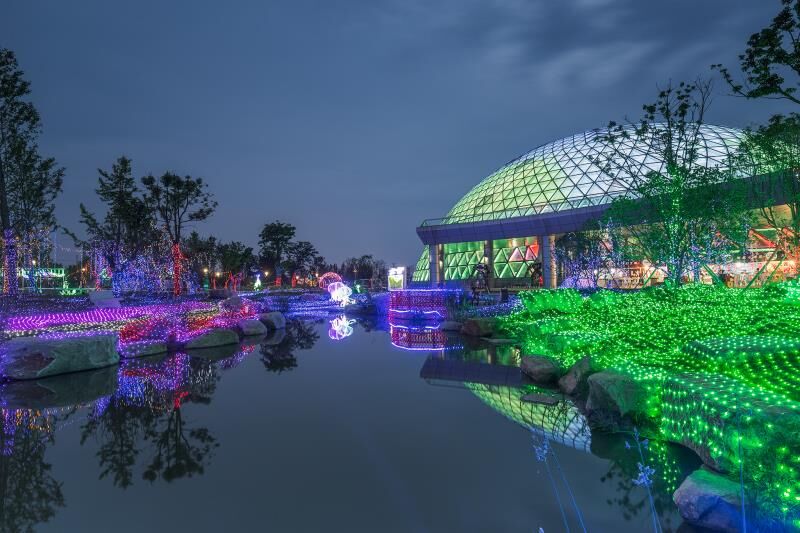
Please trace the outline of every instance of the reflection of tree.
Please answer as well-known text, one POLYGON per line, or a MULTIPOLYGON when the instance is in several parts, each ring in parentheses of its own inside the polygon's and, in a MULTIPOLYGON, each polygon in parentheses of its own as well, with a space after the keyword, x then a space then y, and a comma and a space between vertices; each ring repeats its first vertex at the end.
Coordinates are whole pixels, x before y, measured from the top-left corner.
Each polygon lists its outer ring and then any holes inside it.
POLYGON ((186 430, 180 407, 175 407, 163 417, 159 417, 157 424, 145 430, 145 438, 155 445, 155 453, 150 463, 144 471, 143 478, 151 482, 160 477, 168 482, 184 477, 191 477, 196 474, 202 474, 212 451, 218 444, 207 428, 194 428, 186 430))
POLYGON ((263 342, 260 348, 261 360, 267 370, 271 372, 280 372, 292 370, 297 366, 297 360, 294 354, 294 350, 310 350, 319 339, 319 335, 312 324, 297 320, 287 322, 284 335, 278 342, 273 342, 274 337, 263 342))
POLYGON ((133 475, 132 470, 135 465, 140 452, 138 441, 146 428, 154 423, 154 414, 150 407, 125 405, 119 398, 112 398, 106 409, 98 417, 94 412, 82 429, 81 444, 83 445, 90 436, 101 434, 101 441, 97 455, 101 468, 100 479, 112 474, 114 485, 124 489, 133 484, 133 475))
MULTIPOLYGON (((643 513, 647 516, 650 512, 647 490, 634 482, 639 472, 637 464, 640 460, 633 438, 629 438, 631 449, 625 449, 625 440, 619 435, 610 435, 601 443, 593 442, 592 453, 609 458, 609 471, 600 478, 601 482, 615 485, 616 495, 605 500, 609 506, 619 508, 627 521, 643 513)), ((653 499, 653 503, 663 531, 674 531, 675 527, 671 523, 671 514, 674 507, 672 496, 683 467, 676 456, 677 450, 663 443, 651 442, 643 452, 646 463, 655 469, 655 475, 652 480, 653 484, 650 489, 653 499)))
POLYGON ((60 483, 52 476, 50 463, 45 462, 46 445, 54 443, 52 428, 54 417, 38 411, 26 410, 1 410, 3 418, 0 422, 0 435, 2 447, 0 458, 0 532, 33 531, 35 525, 50 520, 55 514, 56 508, 65 506, 60 483))
POLYGON ((209 404, 219 378, 218 367, 222 362, 193 358, 179 354, 157 361, 129 361, 120 368, 118 392, 106 403, 98 403, 82 429, 81 445, 94 436, 99 442, 98 458, 101 469, 100 478, 111 476, 115 486, 126 488, 133 484, 134 470, 144 448, 144 443, 149 443, 155 451, 144 469, 142 477, 152 482, 160 477, 168 482, 179 478, 202 474, 209 461, 211 452, 218 444, 207 428, 187 428, 180 408, 186 403, 209 404))

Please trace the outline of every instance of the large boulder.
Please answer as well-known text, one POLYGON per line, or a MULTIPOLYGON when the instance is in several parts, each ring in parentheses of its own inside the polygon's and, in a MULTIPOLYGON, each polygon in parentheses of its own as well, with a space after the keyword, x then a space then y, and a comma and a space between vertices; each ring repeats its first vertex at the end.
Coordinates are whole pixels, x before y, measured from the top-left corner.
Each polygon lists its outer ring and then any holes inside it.
POLYGON ((463 325, 462 323, 455 321, 445 321, 440 324, 440 329, 444 331, 460 331, 463 325))
POLYGON ((245 319, 238 322, 238 328, 244 336, 248 336, 265 335, 268 331, 267 327, 260 320, 252 319, 245 319))
POLYGON ((556 383, 560 376, 561 372, 557 364, 551 358, 542 356, 532 355, 522 357, 521 368, 522 372, 533 380, 536 384, 552 384, 556 383))
POLYGON ((565 394, 575 396, 584 397, 588 392, 588 379, 590 375, 596 372, 591 357, 585 356, 574 364, 558 381, 559 387, 565 394))
POLYGON ((117 335, 97 335, 46 339, 33 337, 13 339, 2 346, 3 355, 0 359, 0 370, 5 377, 19 380, 36 379, 50 376, 106 367, 120 362, 117 350, 117 335))
POLYGON ((273 312, 263 313, 259 316, 259 320, 266 325, 267 328, 271 330, 276 330, 285 328, 286 324, 286 320, 283 314, 274 310, 273 312))
POLYGON ((589 386, 588 397, 586 407, 589 412, 601 411, 615 413, 623 417, 628 416, 635 417, 645 415, 646 411, 647 395, 646 390, 629 376, 613 371, 602 371, 589 376, 587 381, 589 386))
POLYGON ((496 326, 496 319, 492 318, 473 318, 465 320, 461 329, 461 334, 477 337, 489 337, 495 332, 496 326))
POLYGON ((680 486, 673 495, 673 499, 682 517, 691 524, 707 528, 713 531, 730 532, 737 532, 742 531, 743 520, 741 510, 741 489, 739 484, 721 475, 712 472, 705 468, 701 468, 689 475, 680 486))
POLYGON ((89 403, 101 397, 111 396, 116 392, 118 383, 117 369, 114 365, 102 368, 83 372, 77 372, 44 378, 36 380, 12 381, 5 383, 0 390, 4 408, 13 409, 41 409, 72 406, 89 403))
POLYGON ((231 345, 239 343, 239 337, 237 332, 230 329, 213 329, 189 340, 185 345, 185 349, 189 350, 194 349, 231 345))

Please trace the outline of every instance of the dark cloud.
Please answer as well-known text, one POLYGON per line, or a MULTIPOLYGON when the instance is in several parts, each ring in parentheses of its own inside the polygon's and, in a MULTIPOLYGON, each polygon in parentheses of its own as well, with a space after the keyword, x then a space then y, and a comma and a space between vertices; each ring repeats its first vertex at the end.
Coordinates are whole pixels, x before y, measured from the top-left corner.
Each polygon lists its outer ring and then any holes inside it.
MULTIPOLYGON (((471 186, 504 162, 541 143, 627 116, 637 117, 642 104, 653 99, 657 84, 707 74, 710 63, 734 63, 749 34, 764 26, 777 10, 778 1, 725 0, 650 2, 631 0, 355 0, 348 2, 267 2, 242 0, 234 3, 141 1, 122 4, 88 0, 81 2, 9 2, 0 21, 1 45, 15 49, 31 81, 45 124, 44 148, 69 169, 58 216, 67 226, 77 227, 78 201, 92 205, 97 167, 108 167, 120 153, 133 157, 137 174, 170 170, 206 177, 220 200, 219 213, 199 230, 254 244, 260 224, 278 218, 296 223, 301 238, 311 240, 332 260, 367 251, 399 263, 413 263, 420 248, 413 229, 424 218, 442 216, 471 186)), ((721 86, 711 118, 722 125, 743 126, 762 120, 786 105, 744 102, 727 96, 721 86)))

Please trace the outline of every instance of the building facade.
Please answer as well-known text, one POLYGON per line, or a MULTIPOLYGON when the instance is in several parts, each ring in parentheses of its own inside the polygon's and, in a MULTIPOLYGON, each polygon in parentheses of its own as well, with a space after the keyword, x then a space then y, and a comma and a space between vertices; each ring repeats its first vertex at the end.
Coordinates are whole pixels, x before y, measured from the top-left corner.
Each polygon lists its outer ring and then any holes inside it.
MULTIPOLYGON (((630 175, 610 171, 601 163, 613 157, 626 159, 626 168, 636 168, 641 175, 665 170, 659 150, 641 140, 631 128, 630 134, 612 146, 603 140, 611 133, 605 129, 595 129, 543 145, 511 161, 478 183, 443 217, 426 220, 416 229, 424 247, 413 274, 413 282, 434 286, 457 283, 476 278, 476 269, 487 273, 490 287, 517 286, 540 286, 555 288, 561 282, 555 250, 556 241, 565 234, 584 231, 600 220, 614 198, 629 193, 630 175)), ((744 137, 742 130, 704 124, 699 126, 697 164, 712 168, 729 165, 744 137)), ((648 265, 628 266, 630 279, 644 281, 647 272, 632 272, 647 269, 648 265)))

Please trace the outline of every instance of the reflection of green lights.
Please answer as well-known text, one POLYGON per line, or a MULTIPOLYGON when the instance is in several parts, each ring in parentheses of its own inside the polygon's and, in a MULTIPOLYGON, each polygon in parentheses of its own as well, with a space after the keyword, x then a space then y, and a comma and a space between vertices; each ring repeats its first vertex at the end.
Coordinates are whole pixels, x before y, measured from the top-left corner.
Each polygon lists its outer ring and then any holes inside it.
POLYGON ((779 502, 785 516, 794 518, 800 510, 800 315, 800 288, 791 282, 762 289, 737 290, 698 285, 686 286, 678 289, 660 288, 625 294, 598 293, 587 299, 572 291, 538 291, 521 294, 526 310, 500 319, 503 329, 523 342, 524 352, 550 355, 565 368, 589 353, 598 366, 624 372, 643 384, 648 391, 648 413, 659 423, 664 437, 707 452, 711 460, 734 475, 743 463, 747 482, 779 502))

